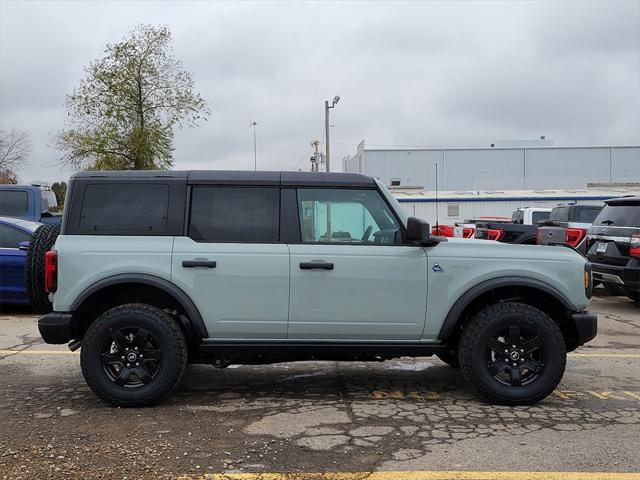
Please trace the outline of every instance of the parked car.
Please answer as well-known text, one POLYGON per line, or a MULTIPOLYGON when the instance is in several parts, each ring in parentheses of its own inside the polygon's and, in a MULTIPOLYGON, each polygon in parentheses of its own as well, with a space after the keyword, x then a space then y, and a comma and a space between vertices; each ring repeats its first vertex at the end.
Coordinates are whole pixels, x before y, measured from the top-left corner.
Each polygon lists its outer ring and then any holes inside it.
POLYGON ((605 206, 594 221, 588 232, 587 239, 587 258, 592 264, 594 280, 600 281, 609 292, 618 295, 626 295, 640 305, 640 196, 613 199, 605 201, 605 206))
POLYGON ((8 217, 0 217, 0 305, 28 305, 29 301, 26 288, 25 277, 26 251, 28 244, 33 234, 42 224, 8 217))
POLYGON ((475 238, 476 224, 478 222, 484 222, 488 221, 499 222, 507 222, 509 221, 508 217, 503 217, 497 216, 495 217, 479 217, 475 219, 465 220, 461 222, 457 222, 453 225, 441 224, 433 226, 431 231, 432 235, 448 237, 465 238, 475 238))
POLYGON ((19 218, 29 221, 50 224, 59 224, 62 218, 59 212, 55 194, 48 186, 30 185, 20 185, 2 184, 0 187, 0 216, 19 218))
POLYGON ((513 213, 511 222, 476 222, 475 238, 486 240, 493 240, 504 243, 523 244, 536 244, 536 224, 540 221, 548 217, 552 209, 548 208, 541 208, 528 207, 516 209, 513 213))
POLYGON ((583 255, 586 255, 586 241, 587 231, 596 217, 602 209, 602 206, 592 205, 579 205, 567 205, 555 207, 550 214, 549 220, 541 222, 538 226, 536 238, 537 245, 565 245, 573 248, 583 255))
POLYGON ((584 257, 569 249, 546 249, 431 236, 427 222, 407 215, 385 186, 375 178, 354 174, 300 172, 178 171, 149 172, 78 172, 70 181, 61 234, 45 257, 45 287, 53 296, 54 311, 39 319, 39 330, 46 343, 70 343, 70 349, 81 348, 80 364, 87 383, 100 398, 120 406, 140 406, 160 401, 178 385, 188 362, 225 367, 231 364, 256 364, 309 359, 377 361, 403 356, 436 356, 459 368, 481 398, 494 403, 516 405, 535 403, 553 392, 563 375, 567 353, 596 336, 597 317, 586 310, 591 292, 590 268, 584 257))

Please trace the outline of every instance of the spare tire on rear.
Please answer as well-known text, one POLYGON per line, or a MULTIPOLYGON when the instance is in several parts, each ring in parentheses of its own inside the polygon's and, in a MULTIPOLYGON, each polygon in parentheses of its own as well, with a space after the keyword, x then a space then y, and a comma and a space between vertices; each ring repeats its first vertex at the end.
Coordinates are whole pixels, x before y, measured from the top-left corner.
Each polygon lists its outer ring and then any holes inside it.
POLYGON ((49 296, 45 289, 44 280, 44 275, 45 253, 51 249, 55 243, 56 239, 60 232, 60 225, 55 225, 45 224, 38 228, 32 236, 27 250, 25 270, 26 274, 26 286, 28 298, 33 309, 38 313, 46 313, 52 311, 52 305, 48 298, 49 296))

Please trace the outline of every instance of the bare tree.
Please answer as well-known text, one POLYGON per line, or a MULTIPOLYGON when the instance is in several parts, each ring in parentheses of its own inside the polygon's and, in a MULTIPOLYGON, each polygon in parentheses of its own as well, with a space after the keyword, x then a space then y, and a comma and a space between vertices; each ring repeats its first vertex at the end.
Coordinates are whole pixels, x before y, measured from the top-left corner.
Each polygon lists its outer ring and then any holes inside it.
POLYGON ((28 157, 31 150, 31 144, 28 132, 13 128, 15 129, 7 130, 0 129, 0 171, 9 171, 14 173, 28 164, 28 157))
POLYGON ((28 164, 28 157, 31 149, 31 145, 28 133, 26 131, 17 129, 6 130, 0 129, 0 183, 9 183, 14 184, 18 183, 17 171, 28 164))

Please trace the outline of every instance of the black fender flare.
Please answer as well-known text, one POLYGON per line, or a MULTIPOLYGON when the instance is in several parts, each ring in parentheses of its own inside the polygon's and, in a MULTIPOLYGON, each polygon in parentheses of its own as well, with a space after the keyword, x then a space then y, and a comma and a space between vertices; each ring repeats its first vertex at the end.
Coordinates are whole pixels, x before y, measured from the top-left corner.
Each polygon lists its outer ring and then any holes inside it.
POLYGON ((534 288, 552 296, 562 304, 569 313, 575 309, 565 295, 554 287, 542 281, 530 277, 510 276, 505 276, 486 280, 475 285, 462 294, 450 309, 444 321, 438 336, 438 339, 443 341, 449 339, 453 334, 458 323, 459 318, 467 307, 476 299, 483 294, 497 288, 518 286, 534 288))
POLYGON ((102 289, 120 284, 131 283, 137 283, 152 286, 157 288, 172 296, 182 307, 191 323, 195 333, 202 338, 208 338, 208 333, 202 317, 197 307, 188 295, 180 288, 168 280, 151 274, 118 274, 101 279, 85 289, 74 301, 70 309, 73 312, 79 310, 83 303, 93 295, 102 289))

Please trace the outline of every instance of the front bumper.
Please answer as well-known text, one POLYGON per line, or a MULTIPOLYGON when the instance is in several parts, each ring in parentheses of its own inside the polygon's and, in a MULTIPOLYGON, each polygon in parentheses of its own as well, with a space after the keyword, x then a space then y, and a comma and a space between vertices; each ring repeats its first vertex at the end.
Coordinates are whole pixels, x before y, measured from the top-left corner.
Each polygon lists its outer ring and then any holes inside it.
POLYGON ((60 312, 51 312, 41 317, 38 321, 38 327, 41 335, 44 341, 49 344, 63 344, 69 342, 73 337, 75 324, 72 313, 60 312))
POLYGON ((597 333, 597 315, 587 310, 583 311, 570 314, 576 328, 577 338, 576 337, 577 345, 575 346, 581 346, 593 339, 597 333))

